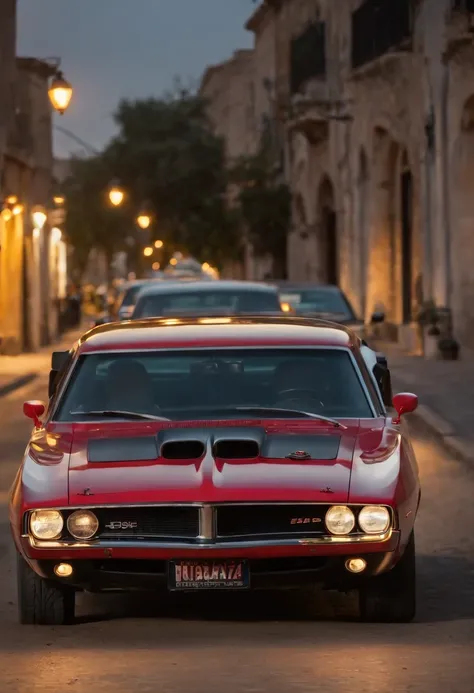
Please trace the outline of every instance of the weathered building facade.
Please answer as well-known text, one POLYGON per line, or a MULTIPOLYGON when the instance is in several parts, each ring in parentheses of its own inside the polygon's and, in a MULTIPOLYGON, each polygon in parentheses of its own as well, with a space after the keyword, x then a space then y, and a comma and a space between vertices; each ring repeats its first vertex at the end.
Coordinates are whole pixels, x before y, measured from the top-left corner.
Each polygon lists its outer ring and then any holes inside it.
POLYGON ((474 199, 469 188, 474 158, 474 83, 472 79, 474 60, 474 0, 329 0, 267 0, 259 5, 250 23, 258 44, 260 27, 270 27, 274 37, 274 71, 279 117, 286 127, 286 175, 293 191, 293 225, 289 240, 289 277, 341 284, 366 320, 376 308, 385 310, 389 334, 411 348, 416 347, 419 332, 415 318, 431 300, 451 315, 454 334, 467 354, 474 346, 474 243, 472 233, 474 218, 474 199))
POLYGON ((59 305, 56 281, 58 265, 61 261, 59 247, 59 230, 53 231, 51 215, 53 191, 53 172, 51 108, 48 97, 48 80, 55 71, 48 63, 32 58, 17 58, 15 65, 15 75, 13 95, 13 115, 7 135, 3 159, 2 186, 2 203, 4 207, 0 221, 1 243, 0 266, 0 332, 2 353, 17 353, 23 350, 36 350, 56 337, 58 330, 59 305), (7 205, 9 199, 17 201, 7 205))

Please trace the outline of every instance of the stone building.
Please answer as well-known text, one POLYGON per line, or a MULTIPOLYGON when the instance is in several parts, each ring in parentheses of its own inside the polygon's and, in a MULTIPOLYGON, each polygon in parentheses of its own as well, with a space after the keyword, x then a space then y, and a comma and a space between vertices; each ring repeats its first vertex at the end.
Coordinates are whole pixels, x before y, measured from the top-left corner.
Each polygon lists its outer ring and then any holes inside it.
MULTIPOLYGON (((269 91, 270 85, 259 79, 266 67, 265 56, 258 52, 251 50, 237 50, 230 59, 222 63, 211 66, 205 71, 201 81, 200 95, 208 101, 208 113, 216 134, 222 137, 225 142, 227 159, 230 165, 241 157, 254 154, 259 144, 261 132, 271 99, 269 91)), ((223 269, 223 276, 244 277, 251 279, 263 277, 269 269, 269 261, 264 258, 255 257, 250 245, 245 243, 245 263, 235 262, 223 269)), ((228 191, 228 204, 234 204, 238 190, 232 186, 228 191)), ((271 55, 270 68, 274 67, 274 57, 271 55)))
POLYGON ((35 350, 55 338, 58 331, 58 316, 59 308, 56 281, 62 255, 59 249, 59 232, 52 229, 50 216, 53 192, 53 173, 51 109, 48 97, 48 81, 55 71, 48 63, 32 58, 17 58, 15 65, 13 115, 7 135, 3 160, 2 183, 2 203, 4 207, 0 220, 1 245, 0 258, 0 335, 2 340, 0 348, 3 353, 17 353, 23 350, 35 350), (9 198, 17 202, 8 205, 9 198), (40 211, 39 217, 33 214, 40 211))
POLYGON ((474 0, 313 0, 266 0, 259 5, 248 25, 264 55, 257 63, 274 56, 274 66, 268 66, 269 77, 274 80, 278 119, 286 130, 286 176, 293 193, 293 226, 289 241, 289 277, 341 284, 366 320, 376 308, 386 312, 388 333, 411 348, 416 343, 416 316, 425 302, 434 301, 438 307, 450 309, 455 336, 467 354, 474 346, 474 245, 471 228, 474 222, 474 202, 469 183, 474 151, 474 111, 473 60, 474 0))

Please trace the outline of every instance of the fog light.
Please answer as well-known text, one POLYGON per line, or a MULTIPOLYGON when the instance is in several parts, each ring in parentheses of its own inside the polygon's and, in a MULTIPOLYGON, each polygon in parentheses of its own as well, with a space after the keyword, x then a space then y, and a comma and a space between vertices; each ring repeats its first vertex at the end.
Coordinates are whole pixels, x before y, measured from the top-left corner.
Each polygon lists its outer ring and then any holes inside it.
POLYGON ((345 564, 346 568, 349 572, 356 573, 360 573, 364 571, 367 565, 366 560, 359 558, 354 558, 352 559, 348 559, 345 564))
POLYGON ((55 566, 54 569, 55 574, 59 577, 68 577, 72 575, 73 571, 73 569, 71 565, 66 563, 60 563, 55 566))

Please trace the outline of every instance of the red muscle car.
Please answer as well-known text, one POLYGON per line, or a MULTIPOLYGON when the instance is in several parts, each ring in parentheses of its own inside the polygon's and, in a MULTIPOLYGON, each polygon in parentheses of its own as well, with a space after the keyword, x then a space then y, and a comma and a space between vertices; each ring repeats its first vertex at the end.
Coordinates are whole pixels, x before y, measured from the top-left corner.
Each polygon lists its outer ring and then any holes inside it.
POLYGON ((420 500, 418 468, 402 416, 417 408, 417 396, 407 393, 395 395, 392 415, 386 409, 387 394, 374 374, 378 358, 354 333, 341 325, 294 317, 247 317, 234 318, 154 319, 109 324, 89 330, 69 352, 53 354, 49 406, 37 401, 25 402, 24 413, 34 421, 34 430, 11 491, 10 520, 18 555, 19 617, 22 623, 64 624, 73 622, 76 591, 156 589, 192 591, 205 590, 311 589, 315 585, 342 591, 358 590, 361 618, 368 621, 407 622, 415 616, 415 549, 414 526, 420 500))

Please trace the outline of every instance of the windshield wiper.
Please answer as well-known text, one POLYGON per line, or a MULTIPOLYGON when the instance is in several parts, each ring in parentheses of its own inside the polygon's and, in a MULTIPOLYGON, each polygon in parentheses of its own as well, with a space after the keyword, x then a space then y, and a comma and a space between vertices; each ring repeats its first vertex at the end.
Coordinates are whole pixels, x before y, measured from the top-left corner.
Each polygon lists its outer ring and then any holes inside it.
POLYGON ((266 412, 270 414, 276 413, 284 415, 293 415, 294 417, 298 417, 302 416, 330 423, 335 427, 347 429, 348 428, 335 419, 305 411, 290 409, 269 407, 247 406, 237 406, 235 407, 222 408, 226 410, 237 411, 248 413, 259 413, 261 414, 266 412))
POLYGON ((71 411, 68 413, 72 416, 96 416, 116 418, 121 418, 140 419, 156 421, 170 421, 170 419, 163 417, 122 410, 91 410, 89 411, 71 411))

